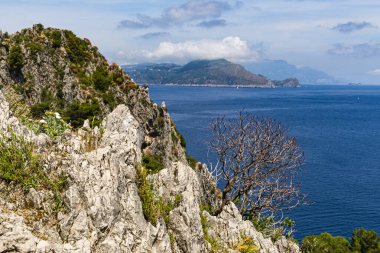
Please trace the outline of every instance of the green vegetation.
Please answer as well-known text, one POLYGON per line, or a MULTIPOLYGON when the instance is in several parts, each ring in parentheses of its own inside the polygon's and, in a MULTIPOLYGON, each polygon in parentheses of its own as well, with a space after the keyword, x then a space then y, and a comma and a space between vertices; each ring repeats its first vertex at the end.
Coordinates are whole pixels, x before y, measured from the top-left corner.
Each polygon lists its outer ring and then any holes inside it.
POLYGON ((331 253, 380 253, 380 238, 375 231, 369 231, 362 228, 354 231, 352 236, 350 242, 345 238, 341 236, 337 236, 335 237, 328 233, 323 233, 319 235, 314 235, 305 237, 302 242, 302 252, 307 253, 318 253, 322 252, 331 253))
POLYGON ((30 50, 30 54, 32 59, 35 61, 37 60, 37 56, 41 51, 42 53, 43 49, 41 45, 42 44, 37 43, 33 41, 31 41, 26 44, 26 45, 30 50))
MULTIPOLYGON (((246 219, 252 222, 255 228, 265 236, 271 238, 273 242, 277 241, 278 240, 284 235, 288 238, 292 239, 293 235, 293 229, 295 225, 295 221, 294 221, 287 217, 280 222, 275 222, 275 220, 273 216, 263 216, 259 217, 252 215, 251 216, 247 216, 246 219)), ((237 205, 240 203, 236 203, 237 205)))
POLYGON ((137 165, 137 183, 139 191, 139 196, 142 203, 142 207, 145 218, 155 226, 158 222, 158 218, 162 218, 168 226, 170 219, 169 215, 171 211, 175 208, 179 206, 182 201, 182 195, 176 195, 174 201, 166 200, 165 202, 161 197, 156 200, 153 188, 148 179, 148 171, 141 165, 137 165))
POLYGON ((203 212, 204 210, 210 213, 211 209, 211 207, 209 206, 203 206, 201 203, 200 208, 200 215, 201 223, 203 234, 203 239, 209 243, 210 243, 211 247, 211 251, 209 252, 213 253, 228 252, 228 250, 222 245, 218 242, 212 237, 208 234, 208 230, 207 219, 203 214, 203 212))
POLYGON ((25 189, 34 188, 44 186, 46 182, 46 178, 40 161, 40 157, 33 153, 33 146, 22 137, 17 136, 13 131, 7 135, 6 133, 0 132, 0 178, 9 182, 15 182, 21 185, 25 189))
POLYGON ((53 138, 53 137, 60 136, 64 133, 65 130, 70 128, 70 125, 65 122, 61 117, 59 113, 47 111, 41 120, 36 120, 28 119, 27 117, 23 117, 22 121, 25 126, 26 126, 37 134, 42 133, 44 133, 53 138))
POLYGON ((153 174, 157 173, 164 168, 163 161, 163 157, 160 155, 154 154, 156 155, 144 155, 142 159, 142 164, 147 170, 149 174, 153 174))
POLYGON ((255 244, 252 238, 247 236, 242 235, 243 239, 243 240, 236 245, 235 245, 234 249, 238 251, 238 252, 245 253, 256 253, 260 252, 260 248, 257 246, 255 244))
POLYGON ((9 133, 0 132, 0 179, 4 180, 7 182, 13 182, 21 186, 26 191, 31 188, 40 189, 45 189, 53 191, 54 195, 54 201, 52 205, 53 211, 60 211, 63 207, 63 201, 61 196, 61 192, 66 182, 66 178, 63 174, 57 177, 48 175, 44 172, 42 164, 42 158, 34 153, 34 148, 33 144, 29 142, 22 137, 17 135, 12 131, 8 130, 9 133))
POLYGON ((64 33, 66 38, 66 43, 65 48, 69 59, 72 63, 82 65, 87 61, 90 59, 90 55, 88 51, 88 45, 86 41, 79 38, 72 32, 65 29, 64 33))
POLYGON ((61 47, 62 39, 61 32, 59 30, 55 30, 51 32, 49 37, 50 37, 52 44, 53 48, 57 48, 61 47))
POLYGON ((8 61, 9 67, 11 72, 19 74, 20 73, 22 68, 24 65, 24 58, 21 47, 19 46, 14 46, 12 47, 11 48, 7 59, 8 61))
POLYGON ((194 169, 195 169, 198 162, 196 159, 187 154, 186 153, 186 158, 188 162, 188 163, 190 166, 191 167, 194 169))
POLYGON ((108 73, 108 68, 107 70, 106 66, 101 66, 97 67, 95 72, 93 73, 92 77, 95 89, 102 92, 106 91, 111 83, 111 80, 108 73))
POLYGON ((98 101, 94 99, 90 102, 86 103, 81 103, 77 101, 75 101, 68 105, 67 109, 63 112, 64 117, 62 117, 74 127, 77 128, 83 126, 84 121, 87 119, 91 119, 91 122, 92 120, 94 126, 96 126, 100 125, 101 121, 101 116, 102 112, 98 101))

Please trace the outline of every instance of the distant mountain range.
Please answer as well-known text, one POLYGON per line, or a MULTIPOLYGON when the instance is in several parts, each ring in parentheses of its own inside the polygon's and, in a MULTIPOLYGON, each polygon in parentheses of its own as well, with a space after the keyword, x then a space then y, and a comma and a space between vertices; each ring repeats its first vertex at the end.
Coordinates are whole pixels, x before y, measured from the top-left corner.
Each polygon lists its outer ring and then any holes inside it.
POLYGON ((282 81, 274 81, 269 79, 262 75, 254 74, 248 71, 243 66, 228 61, 224 59, 220 59, 216 60, 198 60, 192 61, 185 65, 170 64, 166 63, 160 64, 140 64, 123 66, 123 68, 137 83, 144 84, 165 84, 188 85, 236 86, 259 87, 295 87, 299 86, 298 80, 293 78, 282 78, 282 81))
POLYGON ((300 67, 290 64, 283 60, 265 60, 260 62, 252 62, 243 64, 246 69, 254 73, 259 73, 266 76, 271 79, 281 80, 289 77, 298 79, 301 84, 328 84, 341 83, 333 77, 326 73, 309 67, 300 67))

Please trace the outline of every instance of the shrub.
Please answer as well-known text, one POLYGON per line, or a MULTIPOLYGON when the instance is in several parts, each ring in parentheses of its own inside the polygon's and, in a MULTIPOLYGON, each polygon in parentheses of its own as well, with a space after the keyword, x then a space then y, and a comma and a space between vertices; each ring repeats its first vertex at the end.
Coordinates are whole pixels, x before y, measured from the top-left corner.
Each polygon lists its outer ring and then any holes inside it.
POLYGON ((186 158, 189 165, 191 167, 194 169, 195 169, 198 162, 196 159, 187 154, 186 153, 186 158))
POLYGON ((142 159, 142 164, 147 170, 149 174, 153 174, 157 173, 163 169, 164 168, 163 161, 163 157, 159 155, 155 154, 157 155, 149 155, 151 156, 144 155, 142 159))
POLYGON ((68 122, 74 127, 77 128, 83 126, 84 121, 87 119, 91 120, 95 126, 100 124, 101 120, 100 115, 101 117, 101 109, 98 101, 94 100, 90 103, 80 103, 77 101, 72 102, 64 112, 64 119, 68 122))
POLYGON ((305 237, 302 242, 302 252, 307 253, 318 253, 322 252, 333 253, 344 253, 351 252, 349 243, 345 238, 340 236, 334 237, 331 234, 327 233, 323 233, 317 236, 314 235, 305 237))
POLYGON ((137 168, 137 183, 139 192, 139 196, 141 200, 143 212, 145 219, 152 223, 155 226, 159 217, 159 213, 157 208, 156 207, 156 203, 154 198, 154 194, 150 183, 147 178, 147 172, 140 164, 137 168))
POLYGON ((43 50, 42 46, 38 43, 31 41, 26 44, 27 47, 29 47, 30 51, 31 58, 35 61, 37 60, 37 55, 43 50))
POLYGON ((59 48, 61 46, 62 40, 61 32, 59 30, 55 30, 51 32, 50 37, 52 44, 53 47, 55 48, 59 48))
POLYGON ((261 249, 257 246, 255 244, 252 238, 251 237, 243 236, 243 240, 237 244, 237 245, 233 248, 239 252, 244 253, 258 253, 260 250, 261 249))
POLYGON ((31 109, 31 113, 34 118, 41 118, 44 114, 44 113, 50 109, 50 103, 48 102, 42 102, 31 106, 30 109, 31 109))
POLYGON ((106 67, 104 66, 101 66, 97 67, 95 72, 93 73, 92 77, 95 89, 103 92, 107 90, 111 82, 111 80, 108 74, 108 71, 106 67))
POLYGON ((85 63, 89 56, 88 47, 88 45, 85 40, 83 40, 77 37, 73 32, 66 30, 64 32, 66 39, 66 43, 65 47, 68 57, 70 61, 76 64, 80 64, 81 65, 85 63))
POLYGON ((0 131, 0 178, 9 182, 15 182, 21 185, 24 189, 35 188, 45 185, 47 180, 46 176, 43 171, 42 165, 39 157, 33 153, 33 145, 25 140, 23 137, 18 136, 13 132, 6 134, 0 131))
POLYGON ((362 228, 361 228, 354 231, 351 240, 351 245, 353 252, 357 252, 359 253, 363 252, 368 253, 380 253, 380 238, 376 232, 374 231, 369 231, 362 228))
POLYGON ((7 60, 10 68, 10 71, 14 73, 19 73, 24 65, 24 58, 21 47, 19 46, 13 46, 10 50, 7 60))
POLYGON ((137 184, 139 192, 139 196, 142 204, 142 207, 145 219, 152 223, 154 226, 157 225, 158 219, 162 217, 167 225, 169 224, 169 215, 171 211, 175 208, 179 206, 182 201, 182 195, 179 194, 175 196, 174 202, 170 201, 171 200, 165 201, 160 197, 157 201, 155 198, 154 190, 147 177, 148 176, 148 172, 143 166, 139 165, 137 167, 137 184))
POLYGON ((23 119, 23 123, 29 128, 38 134, 40 133, 44 133, 51 137, 61 136, 65 131, 66 129, 70 128, 70 124, 69 126, 61 117, 59 113, 47 111, 41 120, 32 120, 25 117, 23 119))

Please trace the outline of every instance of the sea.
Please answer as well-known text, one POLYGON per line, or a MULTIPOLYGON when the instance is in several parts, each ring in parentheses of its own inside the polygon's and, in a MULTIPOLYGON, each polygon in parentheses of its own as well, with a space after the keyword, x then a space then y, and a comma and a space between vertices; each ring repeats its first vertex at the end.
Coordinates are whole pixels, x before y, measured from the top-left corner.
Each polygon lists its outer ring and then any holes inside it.
POLYGON ((350 237, 354 229, 362 227, 380 232, 380 86, 321 86, 313 85, 296 88, 263 89, 247 88, 182 87, 176 86, 152 86, 148 87, 152 100, 158 104, 164 101, 178 129, 186 139, 188 153, 203 163, 215 163, 215 158, 207 156, 211 120, 219 116, 236 117, 241 109, 259 116, 266 116, 278 120, 289 130, 289 134, 296 138, 304 153, 305 162, 298 176, 302 191, 308 195, 309 204, 290 211, 287 215, 296 222, 295 238, 301 240, 307 235, 319 234, 323 232, 350 237))

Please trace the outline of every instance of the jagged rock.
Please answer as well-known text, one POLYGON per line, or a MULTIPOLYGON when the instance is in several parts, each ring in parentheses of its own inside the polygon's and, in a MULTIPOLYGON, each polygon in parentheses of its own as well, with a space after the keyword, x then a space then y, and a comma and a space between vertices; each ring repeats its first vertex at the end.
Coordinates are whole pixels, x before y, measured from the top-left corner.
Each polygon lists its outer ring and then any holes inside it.
MULTIPOLYGON (((43 134, 35 134, 20 123, 0 90, 0 131, 13 131, 35 144, 35 151, 43 157, 43 168, 46 173, 66 175, 67 179, 61 194, 65 208, 55 213, 51 206, 55 194, 52 190, 32 188, 27 191, 12 183, 8 184, 0 180, 0 252, 108 252, 166 252, 171 253, 208 252, 212 250, 205 236, 212 237, 231 252, 235 252, 235 244, 242 240, 244 235, 250 237, 260 248, 260 252, 280 253, 289 252, 299 252, 298 247, 283 238, 275 244, 258 233, 251 223, 243 220, 235 206, 231 203, 217 218, 200 209, 201 202, 216 206, 219 201, 215 193, 216 189, 212 177, 205 166, 198 164, 194 170, 188 165, 174 125, 164 105, 160 107, 151 103, 146 88, 136 88, 123 95, 122 103, 104 117, 100 128, 91 128, 89 122, 85 121, 83 128, 67 130, 58 138, 52 138, 43 134), (137 181, 137 168, 142 159, 143 152, 162 155, 164 168, 157 173, 147 176, 156 197, 166 201, 181 200, 170 211, 167 218, 159 218, 157 224, 153 225, 144 214, 137 181), (200 219, 205 217, 207 221, 207 235, 200 219)), ((70 93, 70 89, 76 89, 77 81, 73 81, 71 71, 66 69, 63 91, 68 102, 79 95, 78 91, 70 93)), ((5 82, 10 88, 14 81, 9 79, 9 73, 2 68, 6 68, 4 47, 0 47, 0 87, 5 82)), ((46 84, 50 79, 49 70, 30 67, 31 78, 46 84)), ((37 61, 47 68, 52 60, 41 54, 37 61)), ((89 63, 87 68, 94 69, 97 63, 89 63)), ((64 66, 68 66, 63 57, 58 59, 64 66)), ((37 26, 32 32, 24 31, 32 34, 36 33, 37 26)), ((34 91, 41 92, 42 86, 34 91)))

